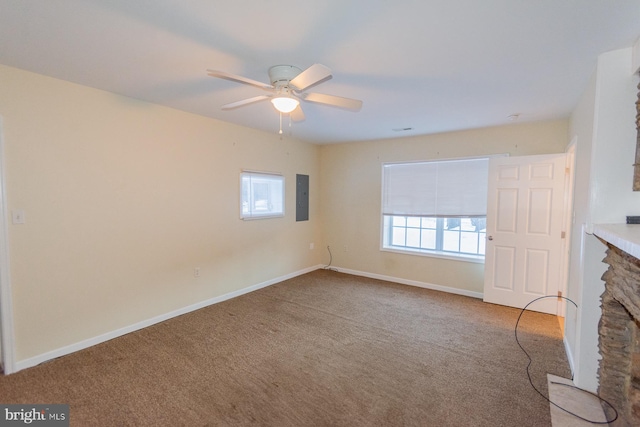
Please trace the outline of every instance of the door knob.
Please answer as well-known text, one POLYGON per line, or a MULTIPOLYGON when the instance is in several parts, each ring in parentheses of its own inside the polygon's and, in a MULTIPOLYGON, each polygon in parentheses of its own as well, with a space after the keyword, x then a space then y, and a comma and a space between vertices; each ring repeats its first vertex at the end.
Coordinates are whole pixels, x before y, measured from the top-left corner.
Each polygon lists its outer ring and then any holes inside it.
POLYGON ((493 238, 492 236, 488 236, 487 238, 490 242, 491 240, 492 242, 493 238))

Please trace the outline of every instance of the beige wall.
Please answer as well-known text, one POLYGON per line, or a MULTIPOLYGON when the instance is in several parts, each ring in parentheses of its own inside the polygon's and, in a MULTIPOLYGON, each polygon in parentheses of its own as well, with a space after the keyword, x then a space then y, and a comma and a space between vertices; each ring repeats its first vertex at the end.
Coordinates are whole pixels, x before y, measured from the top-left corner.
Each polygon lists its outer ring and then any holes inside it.
POLYGON ((3 118, 8 210, 24 209, 27 224, 9 226, 10 251, 16 361, 20 361, 205 300, 317 265, 322 261, 319 197, 319 149, 316 145, 236 126, 0 65, 0 114, 3 118), (277 219, 245 221, 239 219, 239 173, 242 168, 282 172, 286 179, 286 217, 277 219), (310 222, 295 222, 295 173, 310 174, 310 222), (194 267, 201 267, 201 278, 194 278, 194 267), (308 249, 311 242, 316 244, 316 250, 308 249))
POLYGON ((380 193, 382 162, 450 158, 504 153, 523 155, 563 152, 567 142, 568 122, 564 120, 532 124, 513 124, 500 127, 411 138, 318 146, 205 118, 0 65, 0 115, 3 119, 5 173, 9 210, 23 209, 27 224, 8 226, 14 311, 16 362, 35 357, 222 295, 329 262, 326 246, 331 245, 335 267, 482 293, 483 264, 380 252, 380 193), (250 221, 239 221, 239 172, 242 168, 282 172, 287 180, 286 218, 250 221), (310 221, 295 223, 295 173, 310 174, 310 221), (193 269, 201 268, 201 278, 194 278, 193 269))
POLYGON ((481 293, 483 289, 484 264, 482 264, 380 251, 381 203, 381 164, 387 162, 438 159, 508 153, 513 156, 564 152, 568 141, 568 120, 561 120, 530 124, 514 124, 498 127, 418 137, 321 146, 321 197, 324 226, 325 244, 331 247, 334 266, 357 271, 481 293))

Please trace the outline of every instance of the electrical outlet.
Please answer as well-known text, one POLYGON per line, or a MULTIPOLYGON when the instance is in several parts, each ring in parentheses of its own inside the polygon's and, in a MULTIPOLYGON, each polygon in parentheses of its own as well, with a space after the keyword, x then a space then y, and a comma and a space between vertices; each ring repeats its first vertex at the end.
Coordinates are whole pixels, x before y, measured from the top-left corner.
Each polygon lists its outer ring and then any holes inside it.
POLYGON ((197 266, 194 270, 194 276, 195 278, 199 278, 200 276, 200 268, 198 267, 197 266))
POLYGON ((348 252, 348 246, 346 245, 344 245, 343 250, 344 252, 348 252))
POLYGON ((314 249, 314 243, 310 243, 309 245, 309 249, 312 250, 314 249))

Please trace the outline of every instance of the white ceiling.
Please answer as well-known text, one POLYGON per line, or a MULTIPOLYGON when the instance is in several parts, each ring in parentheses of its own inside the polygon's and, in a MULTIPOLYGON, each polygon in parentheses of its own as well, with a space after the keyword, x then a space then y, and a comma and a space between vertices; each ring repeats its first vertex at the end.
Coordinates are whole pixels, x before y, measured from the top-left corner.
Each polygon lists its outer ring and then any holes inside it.
POLYGON ((360 113, 303 102, 306 119, 285 132, 318 144, 425 134, 505 124, 510 114, 520 114, 520 121, 534 121, 568 117, 593 72, 599 53, 631 46, 640 34, 640 0, 269 0, 0 0, 0 63, 253 128, 278 132, 278 115, 269 102, 261 102, 230 111, 221 111, 221 105, 265 93, 257 88, 207 76, 206 68, 222 70, 268 83, 268 67, 287 63, 303 69, 318 62, 332 68, 333 78, 317 86, 311 91, 361 99, 364 104, 360 113), (412 131, 396 132, 391 129, 413 127, 412 131))

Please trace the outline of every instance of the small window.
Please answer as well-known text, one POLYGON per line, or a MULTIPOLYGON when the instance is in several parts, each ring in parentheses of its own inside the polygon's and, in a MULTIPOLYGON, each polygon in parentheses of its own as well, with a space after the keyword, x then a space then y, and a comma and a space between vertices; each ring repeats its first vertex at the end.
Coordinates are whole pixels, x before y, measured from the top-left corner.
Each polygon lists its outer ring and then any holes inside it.
POLYGON ((284 179, 283 175, 255 172, 241 172, 241 219, 256 219, 263 218, 280 217, 284 216, 284 179))

